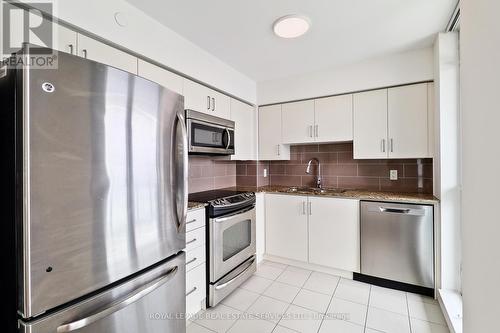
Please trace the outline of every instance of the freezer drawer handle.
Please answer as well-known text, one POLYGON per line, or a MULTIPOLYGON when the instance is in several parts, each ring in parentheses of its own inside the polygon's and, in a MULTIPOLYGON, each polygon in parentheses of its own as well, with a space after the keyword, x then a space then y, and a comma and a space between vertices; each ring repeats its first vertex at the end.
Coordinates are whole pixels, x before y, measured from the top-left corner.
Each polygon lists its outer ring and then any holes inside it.
POLYGON ((128 295, 122 300, 112 304, 111 306, 99 312, 79 320, 66 324, 61 325, 57 329, 57 333, 62 333, 71 332, 88 326, 126 307, 139 300, 160 287, 172 279, 178 271, 178 266, 171 269, 164 275, 139 288, 128 295))
POLYGON ((247 271, 252 265, 255 260, 256 259, 252 259, 249 263, 247 267, 240 273, 236 276, 230 280, 222 284, 215 287, 216 290, 219 290, 224 288, 231 284, 247 271))
POLYGON ((380 207, 380 211, 383 212, 394 213, 405 214, 409 214, 411 210, 409 209, 400 209, 392 208, 380 207))

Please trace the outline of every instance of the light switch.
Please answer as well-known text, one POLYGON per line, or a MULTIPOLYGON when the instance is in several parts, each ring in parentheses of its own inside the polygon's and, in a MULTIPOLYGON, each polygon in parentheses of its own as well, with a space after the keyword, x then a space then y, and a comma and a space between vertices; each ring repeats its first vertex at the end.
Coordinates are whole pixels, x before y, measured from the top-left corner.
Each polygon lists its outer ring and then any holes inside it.
POLYGON ((396 170, 390 170, 390 180, 398 180, 398 171, 396 170))

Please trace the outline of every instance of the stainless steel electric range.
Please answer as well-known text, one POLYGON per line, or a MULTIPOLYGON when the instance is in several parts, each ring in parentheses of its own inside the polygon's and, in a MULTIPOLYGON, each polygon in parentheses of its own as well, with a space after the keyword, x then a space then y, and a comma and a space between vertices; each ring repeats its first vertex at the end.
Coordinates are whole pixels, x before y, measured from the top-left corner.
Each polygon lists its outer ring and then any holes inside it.
POLYGON ((188 200, 207 203, 207 262, 207 307, 215 306, 256 271, 256 231, 255 196, 254 192, 245 192, 230 190, 214 190, 190 194, 188 200))

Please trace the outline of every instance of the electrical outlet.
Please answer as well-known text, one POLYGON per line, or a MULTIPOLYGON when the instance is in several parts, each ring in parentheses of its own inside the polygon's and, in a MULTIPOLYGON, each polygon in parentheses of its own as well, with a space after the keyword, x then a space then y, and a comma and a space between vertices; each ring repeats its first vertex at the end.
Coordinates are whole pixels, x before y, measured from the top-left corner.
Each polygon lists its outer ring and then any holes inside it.
POLYGON ((263 171, 263 177, 266 178, 268 177, 268 171, 266 167, 263 171))
POLYGON ((390 170, 390 180, 398 180, 398 171, 396 170, 390 170))

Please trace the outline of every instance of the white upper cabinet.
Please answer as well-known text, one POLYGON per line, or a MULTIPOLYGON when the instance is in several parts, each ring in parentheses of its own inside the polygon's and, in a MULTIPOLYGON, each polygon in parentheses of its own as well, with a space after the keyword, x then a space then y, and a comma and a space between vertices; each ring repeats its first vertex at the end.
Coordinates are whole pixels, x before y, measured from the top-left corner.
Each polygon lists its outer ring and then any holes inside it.
POLYGON ((78 34, 78 55, 82 57, 102 63, 137 75, 137 58, 129 54, 115 48, 83 35, 78 34))
POLYGON ((308 258, 308 243, 307 234, 308 230, 307 211, 307 197, 303 196, 283 195, 266 194, 266 253, 272 255, 307 262, 308 258))
POLYGON ((282 104, 282 127, 283 143, 306 143, 315 141, 314 132, 314 101, 311 100, 282 104))
POLYGON ((315 127, 314 129, 315 141, 320 142, 326 142, 353 141, 353 94, 316 99, 314 108, 315 110, 315 127))
POLYGON ((428 157, 433 158, 435 149, 434 144, 435 146, 435 97, 434 99, 435 93, 435 88, 434 83, 428 83, 428 113, 427 111, 428 117, 428 157))
POLYGON ((184 87, 183 91, 185 98, 185 108, 209 114, 226 119, 229 119, 230 115, 230 98, 222 94, 202 85, 188 79, 184 79, 184 87))
POLYGON ((177 93, 182 94, 183 92, 183 78, 180 76, 169 71, 154 65, 148 62, 138 59, 138 75, 152 81, 157 83, 177 93))
POLYGON ((273 105, 269 106, 259 107, 258 115, 259 121, 258 120, 259 144, 259 160, 286 160, 290 159, 290 146, 283 145, 282 136, 282 105, 273 105))
POLYGON ((360 272, 360 233, 359 210, 359 200, 315 197, 309 197, 309 262, 315 264, 353 272, 360 272))
POLYGON ((388 89, 388 135, 389 145, 388 150, 390 158, 407 158, 428 157, 428 115, 427 84, 418 84, 393 88, 388 89))
POLYGON ((235 154, 230 156, 232 160, 255 160, 257 156, 256 155, 256 112, 254 107, 231 98, 230 103, 231 103, 230 112, 230 119, 235 122, 235 154))
POLYGON ((353 102, 354 154, 354 159, 370 159, 387 158, 387 89, 378 90, 354 94, 353 102))

